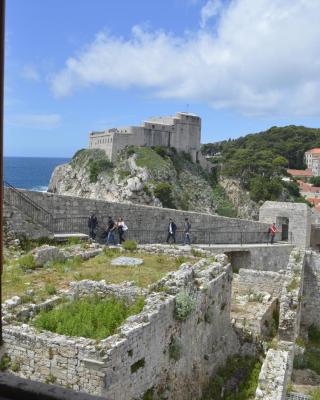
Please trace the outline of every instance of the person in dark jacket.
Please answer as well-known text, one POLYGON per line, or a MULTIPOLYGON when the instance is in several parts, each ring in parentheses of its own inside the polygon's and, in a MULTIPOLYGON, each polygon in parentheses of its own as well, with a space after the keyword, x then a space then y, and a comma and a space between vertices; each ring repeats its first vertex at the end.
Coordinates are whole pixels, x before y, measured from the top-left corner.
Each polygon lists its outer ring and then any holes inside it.
POLYGON ((166 242, 169 243, 170 239, 171 237, 173 241, 175 244, 176 242, 175 236, 177 228, 177 227, 175 223, 172 219, 169 219, 168 229, 168 233, 166 242))
POLYGON ((95 239, 96 237, 96 229, 98 225, 98 221, 96 216, 93 212, 88 219, 88 222, 89 234, 92 239, 95 239))
POLYGON ((111 244, 116 245, 115 238, 115 231, 116 233, 117 226, 111 216, 108 217, 108 218, 107 235, 107 239, 106 243, 109 245, 111 244))

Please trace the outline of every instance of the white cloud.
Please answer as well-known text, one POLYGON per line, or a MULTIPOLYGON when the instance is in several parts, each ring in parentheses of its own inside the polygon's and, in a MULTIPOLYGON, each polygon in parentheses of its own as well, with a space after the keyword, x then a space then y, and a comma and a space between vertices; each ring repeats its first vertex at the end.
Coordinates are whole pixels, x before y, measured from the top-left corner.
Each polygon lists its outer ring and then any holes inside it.
POLYGON ((51 129, 56 127, 60 124, 61 120, 61 116, 58 114, 17 114, 15 115, 8 116, 7 121, 8 125, 24 128, 42 129, 43 130, 51 129))
POLYGON ((205 28, 209 19, 215 16, 219 13, 223 6, 222 1, 220 0, 208 0, 204 6, 202 8, 200 13, 201 15, 201 20, 200 24, 202 28, 205 28))
POLYGON ((21 76, 27 80, 38 81, 40 80, 40 75, 35 66, 31 65, 25 65, 22 70, 21 72, 21 76))
POLYGON ((103 85, 124 89, 135 87, 151 90, 154 95, 166 98, 182 99, 186 101, 203 101, 215 108, 229 108, 248 114, 313 115, 319 115, 320 109, 320 0, 232 0, 220 13, 214 30, 210 29, 210 20, 206 19, 206 28, 193 33, 187 33, 181 37, 174 36, 162 31, 147 32, 136 26, 132 30, 132 36, 130 40, 101 33, 96 36, 95 40, 77 55, 68 59, 64 68, 56 74, 52 82, 52 88, 56 96, 68 96, 79 88, 94 85, 103 85))

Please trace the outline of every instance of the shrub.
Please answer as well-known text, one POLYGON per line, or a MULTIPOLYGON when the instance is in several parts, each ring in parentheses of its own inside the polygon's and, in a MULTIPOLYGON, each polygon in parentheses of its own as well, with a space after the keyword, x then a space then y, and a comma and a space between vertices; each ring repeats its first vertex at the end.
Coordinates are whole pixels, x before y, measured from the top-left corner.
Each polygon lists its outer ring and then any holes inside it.
POLYGON ((56 287, 51 283, 46 283, 45 288, 46 293, 49 295, 53 295, 57 293, 56 287))
POLYGON ((82 242, 80 238, 76 237, 69 237, 67 240, 67 245, 74 245, 81 244, 82 242))
POLYGON ((55 383, 57 379, 54 375, 50 374, 49 375, 45 380, 45 383, 48 384, 53 384, 55 383))
POLYGON ((154 189, 154 194, 161 202, 164 207, 170 208, 174 208, 173 197, 172 193, 173 189, 172 185, 169 183, 165 182, 161 182, 156 185, 154 189))
POLYGON ((125 179, 131 175, 131 171, 129 170, 119 170, 118 172, 119 178, 120 180, 124 180, 125 179))
POLYGON ((190 314, 194 311, 196 302, 194 298, 186 292, 182 291, 177 294, 175 301, 175 318, 182 321, 187 319, 190 314))
POLYGON ((315 186, 319 187, 320 185, 320 177, 318 176, 316 177, 311 177, 310 179, 310 183, 314 185, 315 186))
POLYGON ((137 250, 137 245, 136 241, 132 240, 126 240, 126 241, 122 243, 122 247, 126 250, 129 251, 133 251, 137 250))
POLYGON ((79 299, 69 303, 65 303, 54 309, 49 311, 41 311, 34 321, 34 325, 39 329, 46 330, 69 336, 80 336, 99 340, 114 334, 116 330, 128 316, 137 314, 141 311, 144 305, 144 298, 139 296, 133 304, 127 304, 125 300, 112 297, 105 299, 101 299, 95 296, 83 299, 79 299))
POLYGON ((143 187, 143 191, 144 191, 146 195, 151 197, 152 196, 152 192, 147 184, 146 183, 143 187))
POLYGON ((181 339, 178 337, 174 337, 171 342, 169 346, 169 355, 173 360, 177 361, 181 358, 182 352, 182 346, 181 339))
POLYGON ((20 368, 20 363, 18 362, 13 362, 11 365, 11 370, 14 372, 19 372, 21 367, 20 368))
POLYGON ((11 359, 9 355, 5 354, 1 357, 0 362, 0 371, 4 371, 8 369, 10 367, 11 359))
POLYGON ((165 158, 167 155, 167 148, 163 146, 155 146, 154 149, 155 152, 163 158, 165 158))
POLYGON ((203 255, 200 251, 195 249, 196 248, 191 248, 191 254, 195 257, 203 257, 203 255))
POLYGON ((98 159, 91 162, 89 166, 89 176, 90 182, 94 183, 97 182, 98 175, 103 172, 109 170, 113 168, 113 164, 112 163, 108 158, 103 158, 105 159, 98 159))
POLYGON ((135 150, 134 146, 128 146, 128 147, 126 151, 128 156, 133 156, 131 155, 135 154, 135 150))
POLYGON ((320 400, 320 388, 316 389, 310 393, 311 397, 310 396, 310 400, 320 400))
POLYGON ((32 254, 28 254, 26 255, 21 257, 18 261, 18 263, 23 270, 31 269, 35 269, 35 262, 34 258, 32 254))
POLYGON ((307 368, 307 364, 305 359, 304 356, 305 355, 299 354, 294 357, 293 365, 295 369, 303 369, 307 368))

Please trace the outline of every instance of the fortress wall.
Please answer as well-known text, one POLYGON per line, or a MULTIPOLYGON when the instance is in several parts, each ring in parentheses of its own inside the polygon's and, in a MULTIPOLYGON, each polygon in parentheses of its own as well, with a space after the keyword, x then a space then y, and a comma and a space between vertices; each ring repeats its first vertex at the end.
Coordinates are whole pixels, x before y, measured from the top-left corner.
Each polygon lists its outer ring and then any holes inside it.
POLYGON ((320 328, 320 257, 319 253, 309 251, 307 254, 304 278, 303 301, 302 325, 307 328, 313 324, 320 328))
MULTIPOLYGON (((170 218, 174 219, 179 229, 183 229, 184 219, 188 217, 192 225, 192 230, 209 229, 216 232, 216 236, 226 240, 230 239, 230 243, 235 240, 240 240, 237 232, 245 231, 255 233, 250 234, 254 240, 256 236, 255 232, 267 232, 268 225, 260 222, 233 218, 229 218, 215 215, 178 210, 140 205, 121 203, 115 203, 97 200, 53 194, 44 192, 26 191, 22 191, 30 198, 44 208, 52 213, 56 217, 66 218, 79 216, 88 217, 92 212, 96 212, 99 221, 107 222, 107 216, 110 215, 114 217, 123 216, 130 230, 138 230, 153 231, 152 235, 158 231, 165 236, 169 219, 170 218)), ((153 237, 157 241, 158 237, 153 237)))
MULTIPOLYGON (((127 318, 117 334, 98 342, 94 340, 64 336, 46 332, 40 333, 26 324, 18 326, 13 323, 4 326, 4 348, 14 362, 19 363, 20 369, 16 374, 35 380, 42 381, 55 379, 56 384, 67 386, 73 389, 103 396, 108 399, 125 400, 142 398, 147 391, 153 389, 159 398, 178 400, 200 399, 204 388, 220 366, 224 364, 228 356, 237 353, 240 345, 230 323, 230 309, 232 272, 226 256, 220 255, 215 263, 210 264, 204 259, 193 266, 184 264, 179 271, 174 272, 162 279, 146 299, 146 304, 141 314, 127 318), (193 307, 184 320, 178 320, 176 310, 177 294, 183 290, 192 299, 193 307)), ((97 286, 98 294, 105 283, 85 281, 79 285, 97 286)))

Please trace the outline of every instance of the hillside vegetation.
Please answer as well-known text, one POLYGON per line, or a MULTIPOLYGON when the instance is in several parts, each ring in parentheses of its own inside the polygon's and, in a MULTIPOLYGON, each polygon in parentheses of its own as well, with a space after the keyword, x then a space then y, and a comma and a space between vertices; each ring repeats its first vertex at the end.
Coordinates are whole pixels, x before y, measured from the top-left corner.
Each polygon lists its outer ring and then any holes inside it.
POLYGON ((201 148, 204 155, 213 156, 212 161, 216 164, 216 168, 221 177, 237 178, 244 189, 249 190, 251 199, 255 201, 266 200, 303 201, 299 194, 298 186, 293 182, 289 183, 283 182, 281 178, 287 175, 286 168, 298 169, 302 169, 306 168, 303 158, 305 150, 315 147, 320 147, 320 129, 308 128, 301 126, 287 126, 285 127, 273 127, 266 131, 254 134, 247 135, 238 139, 206 144, 201 148), (218 152, 221 155, 215 156, 218 152))
POLYGON ((228 199, 222 186, 218 184, 215 174, 210 174, 204 170, 197 164, 193 162, 189 154, 182 152, 178 152, 173 148, 157 146, 153 148, 129 146, 120 153, 117 160, 113 163, 110 162, 103 151, 98 149, 84 149, 77 151, 69 164, 58 166, 53 173, 49 187, 50 192, 114 201, 122 201, 171 208, 203 212, 216 213, 227 216, 236 216, 236 212, 232 204, 228 199))

